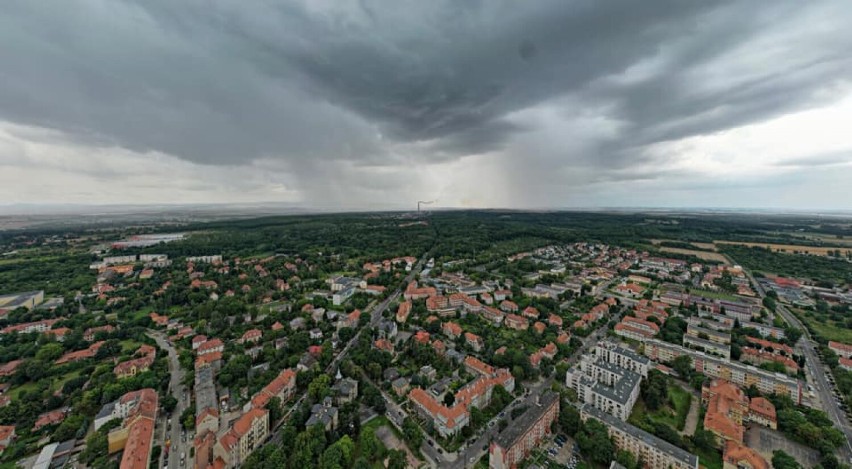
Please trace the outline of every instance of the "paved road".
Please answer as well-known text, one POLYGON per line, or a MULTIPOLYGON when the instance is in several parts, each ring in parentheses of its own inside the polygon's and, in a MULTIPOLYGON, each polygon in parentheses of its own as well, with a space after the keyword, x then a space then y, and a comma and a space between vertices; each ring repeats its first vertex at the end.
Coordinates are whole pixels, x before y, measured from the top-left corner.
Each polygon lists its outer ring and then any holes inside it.
MULTIPOLYGON (((840 408, 832 392, 833 388, 826 377, 829 370, 824 367, 816 351, 816 344, 806 327, 784 306, 779 303, 776 310, 789 324, 800 329, 803 334, 802 339, 796 344, 796 348, 804 354, 806 370, 811 377, 811 382, 821 402, 823 409, 833 421, 836 427, 842 431, 846 437, 846 444, 839 448, 842 461, 846 463, 852 462, 852 429, 845 414, 840 408)), ((765 292, 762 285, 756 281, 749 271, 745 271, 761 298, 765 297, 765 292)))
POLYGON ((180 416, 190 403, 188 397, 185 386, 182 384, 185 372, 180 366, 177 352, 164 335, 158 331, 149 331, 148 335, 155 340, 160 348, 167 350, 169 363, 170 375, 169 391, 177 399, 178 403, 171 415, 160 415, 160 427, 164 433, 158 439, 163 452, 160 458, 160 467, 166 467, 164 460, 165 441, 169 440, 171 446, 167 463, 168 468, 180 468, 180 455, 185 453, 185 459, 184 467, 192 467, 189 448, 192 445, 188 435, 185 443, 181 438, 181 429, 180 416), (167 421, 170 416, 172 421, 169 432, 165 431, 168 426, 167 421))

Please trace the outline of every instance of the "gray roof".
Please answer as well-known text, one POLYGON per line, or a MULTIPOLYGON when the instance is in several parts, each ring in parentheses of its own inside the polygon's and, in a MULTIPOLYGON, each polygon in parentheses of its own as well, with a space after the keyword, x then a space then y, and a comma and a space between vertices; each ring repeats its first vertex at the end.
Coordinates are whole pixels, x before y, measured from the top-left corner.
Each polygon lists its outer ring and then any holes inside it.
POLYGON ((505 429, 496 437, 495 441, 503 448, 509 448, 519 439, 526 434, 530 427, 537 422, 553 403, 558 401, 558 394, 551 392, 547 392, 540 397, 539 405, 534 405, 521 415, 514 420, 512 424, 505 429))
POLYGON ((626 405, 631 394, 635 388, 639 385, 641 378, 639 374, 613 364, 606 362, 598 362, 594 364, 621 377, 619 378, 612 387, 600 382, 595 382, 592 388, 594 392, 620 404, 626 405))
POLYGON ((581 412, 602 422, 605 426, 616 429, 629 435, 639 440, 644 444, 657 449, 672 456, 676 459, 685 463, 692 467, 698 467, 698 457, 672 444, 617 418, 590 405, 584 405, 580 407, 581 412))
POLYGON ((111 416, 113 411, 115 407, 116 401, 108 403, 103 406, 98 413, 95 418, 100 419, 105 418, 111 416))
POLYGON ((357 390, 358 385, 357 381, 351 378, 344 378, 335 383, 332 388, 336 393, 348 395, 353 389, 357 390))
POLYGON ((196 372, 195 379, 196 409, 196 418, 204 410, 208 408, 218 409, 218 403, 215 386, 213 369, 209 367, 203 367, 196 372))
POLYGON ((631 348, 624 347, 617 345, 612 342, 601 342, 599 345, 609 349, 611 351, 629 358, 630 359, 644 365, 649 365, 652 361, 647 357, 643 355, 634 352, 631 348))

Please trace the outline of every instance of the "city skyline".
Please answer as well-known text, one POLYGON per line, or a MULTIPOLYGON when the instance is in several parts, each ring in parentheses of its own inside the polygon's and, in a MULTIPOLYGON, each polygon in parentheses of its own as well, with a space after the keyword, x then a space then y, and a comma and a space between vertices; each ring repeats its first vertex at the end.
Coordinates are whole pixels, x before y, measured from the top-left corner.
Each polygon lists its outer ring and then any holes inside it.
POLYGON ((0 16, 0 59, 5 64, 0 91, 0 202, 6 206, 58 205, 275 203, 312 210, 388 210, 413 208, 417 200, 432 200, 444 208, 523 208, 698 207, 852 210, 847 181, 852 180, 852 140, 846 127, 852 119, 852 51, 852 6, 841 2, 714 3, 542 2, 527 5, 499 2, 403 2, 389 6, 318 1, 252 5, 223 2, 107 2, 91 0, 70 11, 47 3, 15 2, 0 16))

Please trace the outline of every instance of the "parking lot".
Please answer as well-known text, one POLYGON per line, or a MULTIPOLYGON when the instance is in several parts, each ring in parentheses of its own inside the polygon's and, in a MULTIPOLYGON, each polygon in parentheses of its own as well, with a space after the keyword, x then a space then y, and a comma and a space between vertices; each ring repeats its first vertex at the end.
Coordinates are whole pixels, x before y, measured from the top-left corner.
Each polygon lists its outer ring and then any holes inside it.
POLYGON ((791 441, 786 438, 778 431, 757 425, 748 425, 745 435, 745 442, 748 447, 757 450, 766 460, 771 460, 773 451, 779 449, 788 453, 804 467, 812 467, 819 463, 819 452, 798 443, 791 441))
POLYGON ((539 447, 542 452, 543 457, 546 457, 551 466, 573 469, 577 466, 579 455, 576 445, 573 439, 564 435, 558 435, 554 437, 544 440, 539 447))

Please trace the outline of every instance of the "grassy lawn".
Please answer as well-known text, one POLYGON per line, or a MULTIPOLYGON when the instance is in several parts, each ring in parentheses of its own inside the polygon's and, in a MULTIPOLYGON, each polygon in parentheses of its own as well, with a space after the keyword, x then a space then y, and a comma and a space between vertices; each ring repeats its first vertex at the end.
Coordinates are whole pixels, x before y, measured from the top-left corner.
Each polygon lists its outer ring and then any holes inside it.
POLYGON ((130 351, 134 351, 140 347, 143 344, 131 339, 125 339, 120 342, 122 349, 122 353, 130 351))
POLYGON ((647 415, 652 421, 665 424, 679 430, 683 430, 691 402, 693 396, 689 393, 678 386, 671 384, 668 388, 668 397, 673 406, 667 405, 653 412, 649 412, 641 399, 637 401, 628 421, 634 425, 639 426, 647 415))
POLYGON ((20 394, 25 391, 29 392, 33 391, 37 389, 37 382, 28 382, 24 384, 13 389, 9 393, 10 397, 16 402, 19 398, 20 394))
POLYGON ((731 294, 723 292, 717 291, 712 291, 697 289, 690 289, 690 294, 701 296, 705 298, 711 299, 728 300, 732 301, 737 300, 737 297, 731 294))
MULTIPOLYGON (((62 386, 68 381, 81 375, 81 370, 75 370, 73 371, 57 377, 52 377, 53 381, 50 387, 51 391, 61 390, 62 386)), ((35 390, 39 387, 36 382, 28 382, 11 390, 9 394, 13 400, 18 400, 21 393, 25 391, 30 392, 35 390)))
POLYGON ((57 380, 52 385, 51 389, 56 390, 60 390, 65 383, 75 378, 80 376, 82 370, 76 370, 62 376, 57 380))

